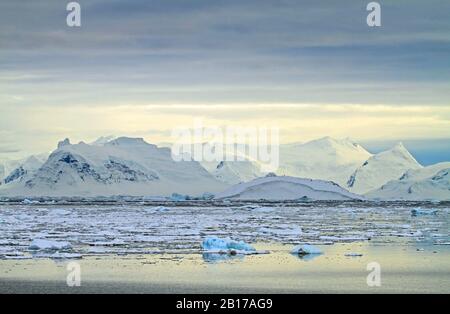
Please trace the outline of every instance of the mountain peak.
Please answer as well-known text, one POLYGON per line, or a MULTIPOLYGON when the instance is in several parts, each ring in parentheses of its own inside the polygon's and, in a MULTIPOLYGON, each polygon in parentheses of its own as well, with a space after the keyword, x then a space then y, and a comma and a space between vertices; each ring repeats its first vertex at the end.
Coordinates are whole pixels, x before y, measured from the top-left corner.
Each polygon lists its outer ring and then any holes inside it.
POLYGON ((123 137, 119 137, 115 139, 106 143, 106 144, 115 146, 136 145, 143 145, 141 144, 149 145, 143 138, 139 138, 123 137))
POLYGON ((384 153, 391 154, 393 154, 401 156, 405 159, 409 160, 413 163, 419 165, 419 164, 416 160, 408 150, 403 144, 402 142, 398 142, 394 147, 384 153))
POLYGON ((113 135, 108 135, 110 136, 102 136, 97 139, 90 144, 93 145, 97 145, 99 146, 104 145, 109 142, 117 138, 117 137, 113 135))
POLYGON ((407 150, 405 146, 404 146, 402 142, 398 142, 392 149, 393 150, 407 150))
POLYGON ((347 187, 351 188, 352 192, 363 194, 381 187, 389 181, 399 179, 406 171, 413 169, 420 169, 422 167, 409 152, 401 142, 390 149, 379 153, 371 157, 358 168, 350 178, 347 183, 347 187))
POLYGON ((338 139, 328 136, 327 136, 308 142, 310 143, 314 143, 323 145, 336 146, 336 145, 343 146, 352 146, 357 147, 359 146, 355 141, 348 137, 343 139, 338 139))
POLYGON ((59 149, 65 146, 71 145, 70 140, 67 138, 63 139, 65 140, 59 142, 57 146, 58 150, 59 149))

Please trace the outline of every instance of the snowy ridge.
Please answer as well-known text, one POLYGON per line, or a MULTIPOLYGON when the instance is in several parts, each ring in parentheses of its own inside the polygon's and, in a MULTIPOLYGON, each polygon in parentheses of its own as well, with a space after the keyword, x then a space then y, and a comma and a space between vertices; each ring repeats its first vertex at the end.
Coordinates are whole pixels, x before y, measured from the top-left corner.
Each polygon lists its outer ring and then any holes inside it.
POLYGON ((87 197, 106 196, 130 196, 163 197, 174 195, 181 200, 185 195, 194 196, 220 194, 245 199, 292 200, 299 199, 326 200, 362 198, 352 193, 368 195, 372 198, 387 200, 399 199, 412 200, 450 200, 448 176, 449 163, 443 163, 423 168, 401 143, 390 150, 373 155, 350 139, 339 140, 327 137, 301 144, 280 144, 280 166, 273 179, 262 178, 265 174, 261 172, 260 164, 242 152, 235 152, 237 161, 207 162, 188 161, 174 162, 170 149, 147 143, 141 138, 106 136, 88 144, 81 142, 73 145, 68 138, 59 142, 56 150, 50 155, 37 155, 18 161, 4 160, 0 162, 0 196, 41 197, 83 196, 87 197), (326 182, 326 187, 316 182, 326 182), (237 183, 227 191, 223 190, 237 183), (245 182, 249 185, 238 184, 245 182))
POLYGON ((391 181, 374 191, 369 192, 367 196, 373 199, 402 200, 450 200, 450 162, 445 162, 415 170, 408 170, 400 179, 391 181))
POLYGON ((235 184, 249 181, 262 176, 260 169, 254 162, 248 161, 223 161, 218 164, 216 168, 213 172, 214 177, 223 182, 230 184, 235 184))
POLYGON ((3 164, 0 164, 0 185, 14 183, 24 179, 28 175, 30 175, 39 169, 44 163, 48 155, 42 154, 40 155, 33 155, 25 159, 13 161, 9 161, 3 164))
POLYGON ((304 144, 298 144, 282 145, 280 148, 280 168, 277 174, 290 176, 333 181, 344 187, 353 172, 372 155, 358 144, 349 139, 338 140, 329 137, 324 138, 308 142, 304 144))
POLYGON ((216 199, 230 199, 253 200, 259 200, 263 199, 268 200, 351 200, 362 200, 363 198, 355 194, 349 192, 332 182, 320 180, 306 179, 284 176, 266 176, 268 177, 258 178, 252 181, 235 185, 217 196, 216 199))
POLYGON ((170 150, 166 148, 159 148, 155 145, 147 143, 142 138, 133 138, 121 137, 100 145, 90 145, 82 142, 73 145, 67 139, 59 143, 57 148, 43 165, 36 172, 26 176, 26 180, 22 179, 21 184, 7 185, 0 189, 0 195, 33 196, 101 196, 124 195, 169 195, 176 192, 194 195, 206 192, 215 192, 223 190, 226 186, 217 180, 195 161, 176 162, 172 160, 170 150))
MULTIPOLYGON (((288 144, 280 145, 280 165, 277 174, 282 175, 307 178, 327 180, 336 182, 342 186, 346 186, 347 181, 353 172, 365 161, 372 155, 361 146, 350 139, 344 139, 340 140, 329 137, 319 139, 300 144, 288 144)), ((223 161, 217 164, 207 163, 203 162, 202 165, 219 180, 229 184, 235 184, 248 181, 264 175, 257 161, 253 160, 243 152, 240 152, 235 155, 245 161, 223 161)))
POLYGON ((346 185, 349 190, 355 193, 364 194, 380 187, 384 184, 392 180, 399 179, 406 171, 423 168, 421 166, 401 143, 389 150, 382 152, 371 157, 352 174, 346 185))

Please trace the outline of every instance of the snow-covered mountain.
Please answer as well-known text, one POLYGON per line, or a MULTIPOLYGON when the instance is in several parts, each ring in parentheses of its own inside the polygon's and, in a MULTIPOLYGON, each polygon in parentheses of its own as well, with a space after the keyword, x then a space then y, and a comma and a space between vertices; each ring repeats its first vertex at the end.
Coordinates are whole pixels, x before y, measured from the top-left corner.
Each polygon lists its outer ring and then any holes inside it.
POLYGON ((414 170, 410 170, 405 173, 397 180, 390 181, 377 190, 366 193, 367 197, 375 199, 394 200, 450 200, 450 162, 445 162, 414 170))
POLYGON ((90 143, 91 145, 102 146, 111 141, 115 139, 117 139, 117 137, 113 135, 109 135, 111 136, 102 136, 97 139, 91 143, 90 143))
POLYGON ((4 160, 0 160, 0 180, 1 182, 6 175, 6 162, 8 161, 4 160))
POLYGON ((328 137, 308 142, 304 144, 280 145, 280 167, 276 174, 333 181, 345 187, 348 179, 357 168, 372 155, 358 144, 349 139, 338 140, 328 137))
POLYGON ((389 181, 399 179, 406 171, 411 170, 421 169, 422 167, 402 144, 403 143, 399 143, 391 149, 372 156, 359 167, 352 175, 346 184, 346 188, 355 193, 360 194, 364 194, 380 187, 389 181))
POLYGON ((271 175, 247 182, 238 184, 217 195, 216 199, 262 200, 329 200, 361 200, 362 197, 349 192, 332 182, 328 181, 298 178, 286 176, 277 176, 271 175))
POLYGON ((5 161, 0 164, 0 185, 7 184, 21 180, 28 174, 30 174, 37 170, 39 167, 43 165, 48 155, 46 154, 40 154, 38 155, 32 155, 24 159, 16 160, 11 160, 5 161))
POLYGON ((18 161, 4 161, 0 163, 0 196, 109 196, 114 195, 165 196, 174 193, 197 195, 207 192, 245 199, 295 199, 299 198, 318 199, 346 199, 359 198, 353 193, 366 194, 371 198, 392 199, 450 199, 448 171, 450 163, 443 163, 423 168, 401 143, 390 150, 373 155, 359 145, 348 139, 339 140, 328 137, 301 144, 280 145, 280 166, 275 176, 265 177, 258 163, 241 152, 234 158, 245 161, 213 161, 207 162, 187 161, 175 162, 169 149, 150 144, 139 138, 115 137, 103 137, 89 144, 83 143, 72 145, 68 139, 60 142, 57 149, 49 156, 37 155, 18 161), (225 192, 222 192, 234 184, 238 184, 225 192), (341 187, 349 188, 351 193, 341 187))
POLYGON ((214 171, 212 172, 215 178, 219 180, 228 184, 236 184, 249 181, 259 177, 263 176, 259 166, 254 162, 248 160, 244 161, 223 161, 219 163, 214 171))
MULTIPOLYGON (((358 167, 372 155, 361 146, 349 139, 340 140, 329 137, 325 137, 320 139, 300 144, 283 144, 279 146, 279 167, 275 174, 282 175, 327 180, 333 181, 345 187, 349 178, 358 167)), ((234 184, 251 180, 264 175, 258 162, 241 152, 236 158, 240 157, 246 161, 222 161, 214 163, 208 162, 202 162, 202 166, 220 180, 228 184, 234 184)))
POLYGON ((126 195, 156 195, 160 196, 178 193, 197 195, 206 192, 216 192, 221 191, 227 186, 217 180, 195 161, 188 161, 176 162, 172 159, 170 150, 147 143, 142 139, 121 137, 110 141, 91 145, 83 143, 72 145, 69 140, 62 141, 44 164, 35 172, 26 176, 18 183, 5 185, 0 190, 0 194, 7 195, 34 196, 95 196, 126 195))
MULTIPOLYGON (((228 160, 223 160, 207 161, 205 160, 199 161, 202 166, 218 180, 228 185, 233 185, 242 182, 250 181, 251 180, 264 175, 258 162, 249 157, 247 153, 250 149, 248 145, 242 145, 231 150, 227 145, 220 144, 222 145, 221 149, 223 157, 227 157, 228 160)), ((214 143, 207 142, 201 144, 204 150, 210 151, 214 151, 214 143)), ((164 143, 164 147, 171 147, 169 143, 164 143)), ((193 146, 191 151, 194 151, 193 146)))
POLYGON ((4 159, 0 160, 0 182, 3 182, 3 179, 6 177, 24 161, 22 160, 15 160, 7 159, 4 159))

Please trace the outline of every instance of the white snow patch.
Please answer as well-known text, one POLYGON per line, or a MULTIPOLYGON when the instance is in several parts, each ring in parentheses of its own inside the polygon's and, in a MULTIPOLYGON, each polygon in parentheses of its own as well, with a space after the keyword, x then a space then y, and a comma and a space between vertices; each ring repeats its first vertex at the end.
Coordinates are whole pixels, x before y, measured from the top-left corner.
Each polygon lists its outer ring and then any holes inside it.
POLYGON ((42 239, 34 239, 30 245, 29 248, 31 250, 64 250, 71 249, 72 245, 68 242, 63 241, 61 242, 42 239))

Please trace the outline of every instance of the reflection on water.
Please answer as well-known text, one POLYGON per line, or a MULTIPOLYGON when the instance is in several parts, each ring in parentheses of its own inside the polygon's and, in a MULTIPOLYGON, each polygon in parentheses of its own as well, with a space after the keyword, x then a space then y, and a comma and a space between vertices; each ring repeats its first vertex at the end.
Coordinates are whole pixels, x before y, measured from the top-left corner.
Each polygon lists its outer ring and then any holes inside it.
MULTIPOLYGON (((240 256, 195 253, 183 254, 145 254, 141 255, 88 257, 78 260, 82 270, 82 280, 88 287, 91 282, 114 282, 119 290, 128 285, 138 284, 142 287, 169 287, 171 292, 219 293, 242 292, 246 293, 269 292, 428 292, 450 292, 450 246, 420 245, 421 250, 417 251, 417 246, 406 243, 379 244, 367 242, 327 245, 319 245, 323 255, 299 257, 291 254, 292 245, 285 245, 274 243, 255 243, 256 250, 269 250, 271 254, 240 256), (377 288, 368 287, 366 283, 368 272, 366 268, 370 262, 377 262, 381 265, 382 286, 377 288), (345 255, 354 252, 361 253, 362 257, 354 258, 345 255)), ((40 281, 57 281, 65 284, 67 274, 66 263, 62 262, 55 263, 48 259, 35 259, 31 260, 0 260, 0 282, 10 279, 40 281)))
POLYGON ((203 253, 202 256, 203 260, 207 263, 230 262, 228 261, 237 260, 243 260, 246 256, 242 254, 237 254, 233 255, 229 254, 209 253, 203 253))
POLYGON ((320 256, 322 254, 301 254, 303 255, 291 253, 291 255, 292 255, 298 258, 298 259, 306 262, 311 261, 320 256))

